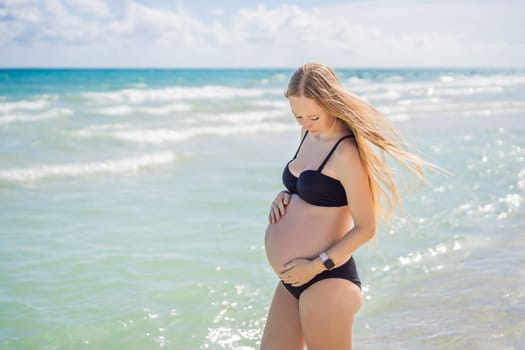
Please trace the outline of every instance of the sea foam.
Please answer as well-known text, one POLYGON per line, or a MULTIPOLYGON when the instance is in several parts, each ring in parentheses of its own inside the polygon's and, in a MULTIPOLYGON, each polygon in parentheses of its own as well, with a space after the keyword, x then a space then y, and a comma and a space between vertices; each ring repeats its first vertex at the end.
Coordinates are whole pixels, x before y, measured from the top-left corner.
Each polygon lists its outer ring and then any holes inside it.
POLYGON ((171 142, 179 142, 188 140, 197 137, 206 135, 217 136, 225 136, 237 134, 251 134, 261 132, 279 132, 297 129, 297 125, 273 122, 271 123, 264 123, 252 125, 250 124, 244 124, 228 126, 207 126, 191 128, 184 130, 162 129, 149 129, 122 131, 113 132, 113 137, 121 140, 142 143, 148 143, 157 144, 171 142))
POLYGON ((260 97, 266 94, 281 94, 282 90, 260 89, 244 89, 221 86, 210 85, 201 87, 189 87, 177 86, 160 89, 126 89, 110 92, 90 92, 82 93, 81 96, 86 99, 95 103, 103 104, 110 103, 122 103, 139 104, 147 102, 167 102, 177 100, 216 99, 225 99, 239 97, 260 97))
POLYGON ((99 109, 98 112, 101 114, 112 116, 121 116, 130 115, 135 113, 139 113, 153 115, 166 115, 174 112, 189 111, 192 109, 192 105, 188 104, 180 103, 170 104, 161 105, 153 107, 134 107, 127 105, 118 105, 99 109))
POLYGON ((40 110, 48 108, 50 104, 48 100, 19 100, 21 101, 5 102, 0 103, 0 113, 8 113, 19 110, 40 110))
POLYGON ((69 116, 71 116, 74 114, 72 110, 67 108, 56 108, 41 113, 25 114, 20 114, 8 115, 0 118, 0 124, 7 124, 19 122, 28 122, 41 121, 58 118, 69 116))
POLYGON ((137 171, 143 168, 167 164, 175 161, 176 157, 174 153, 170 152, 159 152, 138 157, 87 163, 49 165, 35 166, 27 168, 19 168, 0 170, 0 181, 17 182, 29 182, 51 177, 73 177, 86 176, 96 174, 105 174, 128 173, 137 171))

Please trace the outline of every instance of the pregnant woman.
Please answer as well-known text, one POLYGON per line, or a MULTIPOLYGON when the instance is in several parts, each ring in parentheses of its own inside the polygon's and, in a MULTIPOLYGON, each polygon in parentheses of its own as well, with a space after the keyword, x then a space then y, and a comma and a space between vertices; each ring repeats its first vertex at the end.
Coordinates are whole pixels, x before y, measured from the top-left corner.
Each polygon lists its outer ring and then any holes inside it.
POLYGON ((387 206, 386 214, 399 200, 392 175, 385 163, 384 152, 386 152, 422 179, 422 166, 424 162, 404 149, 402 141, 381 115, 368 103, 343 89, 333 70, 326 66, 314 63, 301 66, 291 77, 286 94, 293 114, 302 128, 301 140, 296 153, 284 168, 282 179, 286 190, 280 192, 272 202, 265 239, 267 257, 273 269, 280 278, 270 308, 261 344, 263 350, 285 350, 304 349, 305 343, 309 350, 351 350, 353 320, 362 303, 361 284, 352 254, 375 235, 376 217, 381 203, 387 206))

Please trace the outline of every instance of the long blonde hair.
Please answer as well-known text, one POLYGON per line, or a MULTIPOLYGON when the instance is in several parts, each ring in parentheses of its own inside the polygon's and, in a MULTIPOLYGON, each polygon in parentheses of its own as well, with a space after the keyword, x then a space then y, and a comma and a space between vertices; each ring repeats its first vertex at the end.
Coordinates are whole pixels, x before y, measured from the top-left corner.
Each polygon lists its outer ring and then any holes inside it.
POLYGON ((433 165, 407 151, 406 145, 398 133, 378 111, 373 106, 357 96, 345 90, 333 70, 325 65, 317 63, 308 63, 298 68, 292 76, 285 94, 287 98, 291 96, 311 98, 328 113, 340 119, 354 135, 357 143, 361 161, 368 175, 372 197, 377 213, 382 213, 388 220, 393 209, 401 204, 400 197, 392 172, 387 165, 386 153, 395 159, 404 167, 417 176, 421 184, 424 182, 423 165, 433 165))

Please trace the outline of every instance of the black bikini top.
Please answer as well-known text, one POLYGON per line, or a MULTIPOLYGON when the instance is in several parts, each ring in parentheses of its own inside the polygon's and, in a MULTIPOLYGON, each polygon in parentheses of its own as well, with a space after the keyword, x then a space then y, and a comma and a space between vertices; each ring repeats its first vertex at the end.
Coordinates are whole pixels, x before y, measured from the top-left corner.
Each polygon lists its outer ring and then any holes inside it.
POLYGON ((297 177, 292 174, 289 169, 289 164, 296 158, 308 132, 306 132, 301 142, 293 159, 288 162, 283 171, 282 177, 283 183, 290 193, 297 194, 308 203, 316 206, 333 207, 345 206, 348 204, 345 190, 340 181, 321 173, 324 166, 341 141, 350 137, 355 137, 352 135, 347 135, 338 140, 317 170, 305 170, 297 177))

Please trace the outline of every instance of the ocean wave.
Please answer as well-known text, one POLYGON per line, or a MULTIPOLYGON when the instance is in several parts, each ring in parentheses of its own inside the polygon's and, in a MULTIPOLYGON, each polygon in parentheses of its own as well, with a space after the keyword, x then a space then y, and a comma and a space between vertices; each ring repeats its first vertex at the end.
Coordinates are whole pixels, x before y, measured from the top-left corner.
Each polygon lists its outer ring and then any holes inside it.
POLYGON ((504 93, 504 88, 501 86, 496 86, 478 87, 466 86, 468 87, 450 88, 444 88, 446 87, 436 88, 432 87, 427 89, 425 93, 426 96, 467 96, 472 95, 495 94, 504 93))
POLYGON ((230 113, 219 113, 207 116, 200 118, 201 120, 208 121, 224 121, 232 123, 238 123, 255 122, 264 121, 270 119, 286 117, 288 116, 290 121, 292 120, 289 113, 278 110, 274 111, 249 111, 230 113))
POLYGON ((347 88, 366 98, 373 99, 377 96, 377 99, 386 94, 388 100, 388 93, 393 91, 399 94, 411 96, 437 96, 456 97, 489 94, 501 94, 510 89, 525 87, 525 75, 514 76, 497 74, 488 76, 480 75, 471 76, 463 75, 443 75, 436 80, 430 81, 397 82, 385 81, 362 82, 358 84, 347 85, 347 88))
POLYGON ((353 76, 346 79, 345 82, 351 84, 356 84, 361 85, 370 84, 371 82, 367 79, 361 78, 354 76, 353 76))
POLYGON ((192 105, 188 104, 181 103, 177 103, 175 104, 171 104, 163 105, 155 107, 147 107, 139 108, 138 110, 143 113, 151 115, 164 115, 175 112, 183 112, 192 110, 192 105))
POLYGON ((8 102, 4 102, 0 103, 0 113, 10 113, 19 110, 42 110, 48 108, 50 104, 48 100, 20 100, 22 101, 8 102))
POLYGON ((357 94, 368 100, 392 100, 397 98, 409 96, 418 97, 426 97, 428 96, 437 97, 441 96, 446 97, 456 97, 478 95, 497 94, 501 94, 505 92, 505 88, 499 85, 480 87, 467 86, 459 87, 451 87, 430 83, 420 83, 416 84, 412 83, 407 83, 405 84, 389 84, 373 86, 367 89, 355 89, 357 94))
POLYGON ((130 124, 126 124, 122 123, 123 124, 106 124, 92 125, 83 129, 82 129, 75 132, 73 133, 80 136, 85 136, 87 137, 94 136, 96 133, 109 131, 120 130, 128 129, 130 128, 130 124))
POLYGON ((378 100, 396 100, 401 98, 402 96, 400 93, 394 90, 386 90, 386 91, 375 93, 370 93, 362 96, 364 99, 369 100, 377 101, 378 100))
POLYGON ((199 87, 186 87, 178 86, 160 89, 126 89, 109 92, 90 92, 82 93, 81 97, 93 102, 101 104, 112 103, 122 103, 139 104, 147 102, 166 102, 178 100, 215 99, 226 99, 240 97, 260 97, 269 94, 282 94, 282 90, 268 89, 244 89, 213 85, 199 87))
POLYGON ((133 113, 133 108, 129 106, 125 105, 121 105, 119 106, 115 106, 103 108, 97 111, 101 114, 113 116, 124 115, 129 115, 133 113))
POLYGON ((104 174, 127 173, 135 172, 143 168, 171 163, 176 159, 175 154, 170 152, 161 152, 138 157, 125 159, 86 163, 74 164, 44 165, 35 167, 0 170, 0 181, 17 182, 29 182, 51 177, 74 177, 87 176, 95 174, 104 174))
POLYGON ((266 107, 271 107, 281 109, 285 109, 289 108, 289 105, 287 101, 288 100, 281 99, 283 100, 261 100, 251 101, 251 103, 257 106, 266 107))
POLYGON ((133 142, 158 144, 163 143, 185 141, 192 138, 208 135, 215 136, 225 136, 239 134, 250 134, 262 132, 279 132, 297 129, 297 125, 280 123, 263 123, 255 125, 247 124, 227 126, 215 126, 199 127, 182 130, 163 129, 149 130, 148 129, 138 130, 118 131, 113 133, 112 136, 117 139, 133 142))
POLYGON ((498 85, 502 86, 519 85, 525 85, 525 75, 507 75, 503 74, 483 75, 479 74, 473 75, 457 74, 455 75, 447 74, 439 76, 438 81, 444 83, 449 86, 487 86, 498 85))
POLYGON ((9 115, 4 117, 0 117, 0 124, 8 124, 18 122, 29 122, 40 121, 70 116, 74 114, 72 110, 67 108, 57 108, 45 112, 36 114, 28 115, 21 115, 23 114, 15 115, 9 115))
POLYGON ((155 129, 141 128, 128 123, 109 124, 93 125, 73 132, 73 134, 82 137, 90 138, 97 137, 114 138, 122 140, 152 143, 158 143, 180 141, 186 140, 196 136, 205 135, 224 135, 262 131, 268 132, 275 128, 275 131, 289 130, 291 128, 296 128, 295 124, 291 123, 271 122, 270 120, 292 121, 294 119, 285 112, 277 111, 246 111, 248 112, 226 113, 221 113, 193 116, 187 119, 177 120, 178 126, 174 126, 170 128, 155 129), (224 122, 230 123, 233 125, 224 125, 224 122), (219 123, 223 123, 223 125, 216 125, 219 123), (184 125, 183 129, 180 124, 184 125))
POLYGON ((403 114, 415 116, 429 114, 444 114, 451 115, 451 114, 467 116, 476 115, 491 115, 501 113, 508 113, 525 112, 525 102, 510 101, 488 102, 441 103, 431 103, 423 99, 418 101, 412 100, 401 103, 398 105, 377 105, 378 109, 385 115, 401 115, 403 114))
POLYGON ((164 115, 175 112, 188 111, 192 109, 192 105, 188 104, 179 103, 177 104, 170 104, 162 105, 154 107, 132 107, 128 105, 120 105, 109 107, 102 108, 97 111, 101 114, 112 116, 119 116, 130 115, 135 113, 139 113, 153 115, 164 115))

